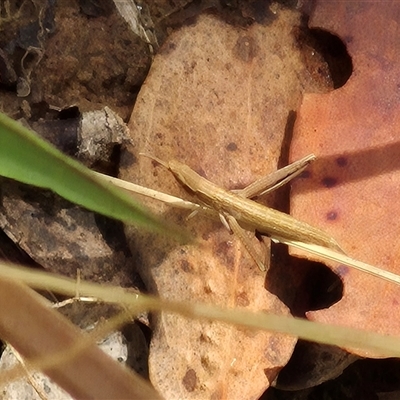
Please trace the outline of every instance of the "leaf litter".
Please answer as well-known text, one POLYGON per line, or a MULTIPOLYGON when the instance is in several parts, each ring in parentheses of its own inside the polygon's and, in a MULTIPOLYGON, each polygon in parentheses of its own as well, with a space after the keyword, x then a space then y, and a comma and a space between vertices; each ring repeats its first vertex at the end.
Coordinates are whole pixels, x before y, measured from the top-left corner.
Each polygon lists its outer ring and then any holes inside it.
MULTIPOLYGON (((147 79, 138 97, 129 125, 134 146, 127 147, 121 158, 123 179, 191 200, 189 196, 169 173, 138 153, 150 154, 167 161, 173 158, 186 163, 213 182, 227 189, 243 188, 256 179, 277 168, 285 138, 285 130, 290 113, 297 108, 304 90, 321 91, 305 67, 291 31, 293 26, 300 24, 300 13, 281 9, 276 19, 265 25, 255 24, 245 30, 228 24, 212 15, 201 15, 193 25, 181 28, 169 37, 155 58, 147 79)), ((149 363, 150 378, 155 388, 167 398, 258 398, 271 383, 291 355, 296 340, 283 335, 261 332, 256 333, 212 322, 194 321, 166 313, 154 318, 149 363)), ((265 290, 265 279, 241 245, 221 224, 194 217, 187 221, 187 214, 148 200, 148 207, 187 228, 197 239, 196 244, 178 246, 167 238, 156 238, 130 227, 126 231, 138 261, 138 270, 150 291, 170 300, 200 301, 228 307, 243 307, 249 310, 288 314, 288 309, 276 296, 265 290)), ((275 203, 272 195, 267 204, 275 203)))
MULTIPOLYGON (((398 193, 400 189, 399 152, 397 133, 400 122, 399 117, 397 76, 399 68, 399 59, 395 49, 397 41, 399 6, 395 4, 378 5, 373 3, 364 4, 354 3, 334 5, 319 1, 310 21, 310 26, 330 31, 338 35, 346 43, 354 65, 354 73, 342 89, 326 94, 306 94, 300 107, 290 155, 295 159, 313 150, 320 161, 310 168, 309 178, 295 184, 292 204, 293 216, 321 227, 336 238, 350 256, 372 264, 394 273, 400 273, 398 260, 400 249, 397 239, 400 233, 398 193), (365 30, 365 21, 369 21, 370 29, 365 30)), ((399 303, 400 287, 337 264, 331 263, 331 269, 343 279, 344 294, 341 300, 329 308, 308 313, 308 319, 353 327, 361 327, 366 330, 395 335, 400 333, 399 303)), ((362 356, 374 357, 373 353, 349 349, 362 356)))
MULTIPOLYGON (((187 369, 186 373, 182 382, 184 381, 184 385, 186 385, 186 389, 189 388, 194 387, 196 390, 196 384, 197 386, 199 381, 197 378, 196 371, 193 369, 188 368, 190 369, 187 369)), ((230 142, 227 147, 228 148, 229 146, 229 151, 236 151, 239 149, 240 152, 240 147, 237 147, 239 142, 237 141, 235 142, 230 142)), ((229 184, 224 187, 230 187, 230 183, 232 187, 239 186, 244 186, 241 181, 238 183, 233 180, 230 180, 230 175, 228 179, 229 180, 229 184)), ((209 174, 213 172, 211 170, 211 172, 207 169, 200 166, 199 170, 209 177, 209 174)), ((327 186, 329 186, 333 181, 331 177, 327 177, 330 178, 324 181, 327 186)), ((247 302, 245 300, 243 303, 243 299, 235 301, 238 305, 242 305, 247 302)), ((154 170, 153 166, 150 167, 156 175, 160 173, 160 171, 154 170)), ((175 218, 180 218, 180 223, 185 224, 186 226, 186 221, 183 221, 181 217, 177 217, 175 218)), ((216 224, 212 225, 212 230, 217 229, 218 229, 218 227, 216 224)), ((192 230, 193 232, 198 233, 197 228, 198 227, 194 227, 192 230)), ((250 56, 250 60, 251 62, 257 57, 250 56)), ((216 169, 216 175, 220 176, 220 171, 216 169)), ((179 188, 175 187, 175 191, 179 192, 179 188)), ((192 160, 189 156, 187 162, 192 161, 192 160)), ((344 159, 339 157, 341 164, 343 160, 344 159)), ((254 27, 253 27, 249 30, 254 32, 254 27)), ((229 242, 231 241, 226 241, 229 245, 233 244, 229 242)), ((346 269, 341 268, 344 270, 344 273, 347 273, 346 269)), ((169 216, 169 211, 165 210, 165 211, 169 216)), ((241 252, 241 249, 239 248, 237 253, 241 252)), ((328 215, 334 216, 335 214, 333 213, 331 214, 328 215)), ((329 29, 335 30, 331 26, 329 29)), ((249 57, 245 56, 244 60, 249 57)), ((265 171, 261 171, 262 173, 265 174, 265 171)), ((246 39, 245 43, 249 43, 246 39)), ((215 177, 214 181, 216 181, 217 177, 215 177)), ((242 257, 246 257, 245 253, 242 257)), ((197 222, 199 221, 194 221, 193 224, 197 222)), ((307 88, 307 92, 309 88, 310 87, 307 88)), ((135 151, 134 155, 136 153, 136 149, 135 151)), ((189 226, 190 224, 192 222, 189 222, 189 226)), ((250 51, 251 55, 252 51, 250 51)), ((223 168, 221 166, 221 165, 219 167, 223 168)), ((241 247, 239 246, 237 245, 237 247, 241 247)), ((178 34, 175 35, 178 36, 178 34)), ((271 168, 274 169, 274 167, 271 168)), ((137 249, 136 246, 135 249, 137 249)), ((339 272, 341 272, 340 269, 339 272)), ((159 154, 158 152, 157 155, 159 154)), ((304 219, 306 218, 301 218, 304 219)), ((155 286, 154 284, 153 287, 155 286)), ((221 393, 223 392, 218 392, 221 393)))

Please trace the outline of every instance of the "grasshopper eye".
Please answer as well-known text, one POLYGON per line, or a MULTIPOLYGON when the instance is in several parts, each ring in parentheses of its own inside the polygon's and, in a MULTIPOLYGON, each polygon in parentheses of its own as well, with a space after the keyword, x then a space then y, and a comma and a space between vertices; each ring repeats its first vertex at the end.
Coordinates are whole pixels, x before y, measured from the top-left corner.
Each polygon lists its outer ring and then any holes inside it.
POLYGON ((170 170, 174 175, 176 179, 184 185, 191 190, 195 192, 196 190, 196 182, 198 181, 198 177, 197 173, 187 166, 175 160, 169 162, 168 166, 170 170))

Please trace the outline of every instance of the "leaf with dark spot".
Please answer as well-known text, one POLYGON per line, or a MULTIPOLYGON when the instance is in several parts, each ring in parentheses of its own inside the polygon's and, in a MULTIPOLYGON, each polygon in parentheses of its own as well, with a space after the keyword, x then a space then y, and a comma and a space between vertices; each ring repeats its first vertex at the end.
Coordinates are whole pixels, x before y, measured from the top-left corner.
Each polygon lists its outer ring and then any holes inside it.
MULTIPOLYGON (((317 158, 311 169, 311 179, 301 182, 294 182, 292 209, 294 216, 324 229, 335 238, 350 256, 394 273, 400 274, 400 218, 400 205, 399 198, 400 188, 399 149, 400 109, 398 84, 400 73, 399 32, 400 2, 330 2, 318 0, 310 21, 310 26, 328 31, 338 36, 346 43, 354 65, 353 74, 341 89, 327 94, 307 94, 303 100, 295 127, 292 148, 292 158, 296 159, 311 152, 316 154, 317 158)), ((392 283, 343 266, 331 265, 332 269, 342 277, 344 285, 344 297, 330 308, 309 313, 309 319, 331 324, 349 326, 396 336, 400 336, 400 307, 392 302, 400 297, 400 287, 392 283)), ((356 354, 372 356, 356 349, 352 349, 356 354)))

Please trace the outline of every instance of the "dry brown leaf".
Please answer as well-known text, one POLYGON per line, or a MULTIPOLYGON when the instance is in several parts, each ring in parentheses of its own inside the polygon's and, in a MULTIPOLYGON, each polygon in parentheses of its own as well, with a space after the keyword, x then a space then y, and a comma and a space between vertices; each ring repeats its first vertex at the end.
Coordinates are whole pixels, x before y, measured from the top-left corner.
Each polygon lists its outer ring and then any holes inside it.
MULTIPOLYGON (((213 16, 201 16, 196 23, 172 34, 155 58, 152 68, 137 100, 130 124, 134 147, 128 149, 122 157, 122 178, 188 199, 190 195, 182 189, 167 170, 140 156, 140 152, 153 155, 165 160, 178 159, 219 185, 228 189, 243 187, 277 167, 289 112, 297 108, 303 88, 307 85, 308 74, 301 62, 301 57, 291 33, 293 26, 300 23, 299 14, 281 10, 280 17, 267 26, 255 24, 247 29, 231 26, 213 16)), ((168 399, 239 398, 256 399, 270 384, 290 356, 295 342, 292 338, 264 332, 253 333, 215 323, 189 320, 164 313, 155 320, 150 352, 150 378, 155 388, 168 399)), ((148 202, 154 209, 184 226, 196 237, 196 243, 180 247, 168 239, 141 233, 130 227, 127 231, 133 249, 138 256, 141 274, 149 289, 163 298, 207 302, 229 307, 237 307, 286 314, 288 310, 276 297, 265 290, 263 276, 240 244, 220 223, 208 221, 198 216, 186 222, 185 214, 161 204, 148 202)))
MULTIPOLYGON (((344 87, 328 94, 309 94, 304 97, 295 127, 292 155, 293 160, 312 151, 319 160, 313 165, 309 178, 294 186, 294 196, 292 206, 294 216, 324 229, 335 237, 348 254, 353 257, 396 273, 400 272, 400 249, 399 242, 400 228, 398 195, 400 191, 399 152, 398 132, 400 123, 398 34, 399 30, 400 5, 396 2, 343 2, 337 3, 318 1, 310 22, 310 26, 324 29, 336 34, 346 43, 353 60, 354 72, 344 87)), ((351 269, 342 265, 332 265, 332 269, 344 280, 344 296, 340 301, 328 309, 308 313, 310 319, 327 323, 345 325, 393 335, 400 335, 400 288, 393 284, 351 269)), ((365 356, 377 356, 371 354, 353 350, 358 354, 365 356)))
POLYGON ((2 192, 2 207, 0 215, 0 226, 10 238, 39 264, 48 270, 61 273, 67 276, 75 277, 79 268, 84 279, 91 279, 98 282, 110 282, 124 286, 134 286, 134 281, 131 274, 132 257, 124 255, 122 246, 116 249, 111 247, 99 228, 98 222, 107 225, 108 231, 117 236, 116 224, 103 218, 96 217, 95 214, 72 204, 48 192, 12 181, 3 179, 1 184, 2 192))

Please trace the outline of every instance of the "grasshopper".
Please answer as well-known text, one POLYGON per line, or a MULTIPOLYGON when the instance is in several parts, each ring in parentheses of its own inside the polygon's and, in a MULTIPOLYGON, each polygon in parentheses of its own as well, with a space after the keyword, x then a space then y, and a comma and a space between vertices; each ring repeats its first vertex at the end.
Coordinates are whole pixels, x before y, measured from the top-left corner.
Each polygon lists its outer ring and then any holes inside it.
POLYGON ((262 235, 301 242, 323 246, 343 253, 338 243, 325 232, 306 223, 298 220, 289 215, 270 208, 248 198, 263 194, 280 186, 300 173, 316 156, 310 155, 276 172, 258 180, 244 189, 235 192, 226 190, 202 177, 187 165, 175 160, 166 163, 152 156, 148 156, 170 170, 177 180, 194 194, 204 205, 218 213, 225 226, 237 235, 260 269, 265 272, 265 266, 259 255, 253 250, 249 238, 244 230, 255 231, 262 235))

